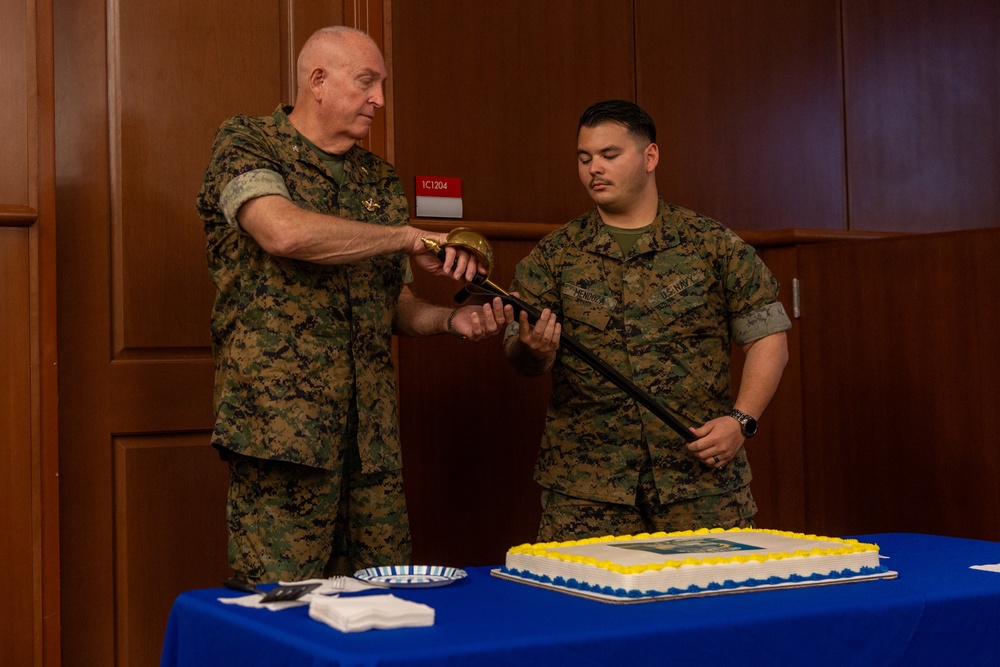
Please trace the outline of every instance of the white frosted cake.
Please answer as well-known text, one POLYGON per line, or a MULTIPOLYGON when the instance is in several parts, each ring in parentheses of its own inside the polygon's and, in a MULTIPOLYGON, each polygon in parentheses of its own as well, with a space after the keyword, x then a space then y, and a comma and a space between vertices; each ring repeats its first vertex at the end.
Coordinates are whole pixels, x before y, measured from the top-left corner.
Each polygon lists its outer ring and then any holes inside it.
POLYGON ((556 543, 527 544, 511 548, 507 553, 505 566, 495 572, 499 576, 586 595, 622 600, 688 596, 795 585, 810 585, 895 576, 880 561, 878 546, 853 540, 760 529, 703 529, 695 531, 603 537, 556 543))

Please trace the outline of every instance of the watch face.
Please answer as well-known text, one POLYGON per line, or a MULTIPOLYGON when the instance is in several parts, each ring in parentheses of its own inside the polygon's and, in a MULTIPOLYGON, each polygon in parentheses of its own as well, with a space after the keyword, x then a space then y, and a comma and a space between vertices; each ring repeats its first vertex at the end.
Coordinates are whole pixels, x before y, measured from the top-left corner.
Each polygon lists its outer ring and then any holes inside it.
POLYGON ((749 415, 737 409, 733 409, 730 415, 739 422, 743 436, 748 439, 753 437, 757 431, 758 425, 757 420, 749 415))

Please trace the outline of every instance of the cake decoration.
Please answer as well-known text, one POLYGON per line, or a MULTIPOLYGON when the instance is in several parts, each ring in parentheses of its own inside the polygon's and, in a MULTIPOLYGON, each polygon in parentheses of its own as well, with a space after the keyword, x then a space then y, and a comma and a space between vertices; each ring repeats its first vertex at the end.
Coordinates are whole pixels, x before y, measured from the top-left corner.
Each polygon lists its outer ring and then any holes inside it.
POLYGON ((896 577, 881 561, 878 546, 847 538, 838 538, 762 529, 716 529, 600 537, 569 541, 528 544, 513 547, 508 551, 505 566, 493 571, 494 576, 609 601, 639 601, 798 586, 828 584, 896 577))

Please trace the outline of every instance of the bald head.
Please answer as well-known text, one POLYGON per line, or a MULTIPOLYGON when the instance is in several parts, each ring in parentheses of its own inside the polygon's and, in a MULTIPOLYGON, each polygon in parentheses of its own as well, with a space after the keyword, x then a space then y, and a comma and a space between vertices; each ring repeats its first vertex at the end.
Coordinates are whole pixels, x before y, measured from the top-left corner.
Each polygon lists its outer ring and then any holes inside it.
POLYGON ((368 34, 347 26, 328 26, 318 30, 311 35, 301 49, 297 61, 297 83, 299 88, 308 87, 311 73, 317 69, 322 69, 335 64, 340 64, 353 52, 363 51, 368 52, 374 51, 378 53, 378 47, 368 34))
POLYGON ((298 131, 325 150, 341 154, 367 134, 377 109, 384 106, 383 83, 387 76, 384 60, 375 42, 364 32, 344 26, 332 26, 316 31, 306 42, 300 52, 297 63, 298 90, 294 109, 289 118, 298 131))

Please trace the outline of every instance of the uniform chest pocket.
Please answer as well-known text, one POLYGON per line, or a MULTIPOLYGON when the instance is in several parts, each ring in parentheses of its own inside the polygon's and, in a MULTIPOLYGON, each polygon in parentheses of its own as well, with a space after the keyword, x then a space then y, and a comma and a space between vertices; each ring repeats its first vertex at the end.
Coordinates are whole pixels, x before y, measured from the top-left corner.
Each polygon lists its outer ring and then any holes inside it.
POLYGON ((563 290, 563 313, 565 319, 581 323, 599 331, 604 331, 608 326, 615 303, 614 299, 606 296, 592 293, 567 285, 563 290))
POLYGON ((678 294, 670 293, 665 290, 660 292, 649 301, 651 307, 663 324, 667 325, 672 324, 687 323, 696 326, 709 315, 708 302, 708 295, 696 285, 678 294))

